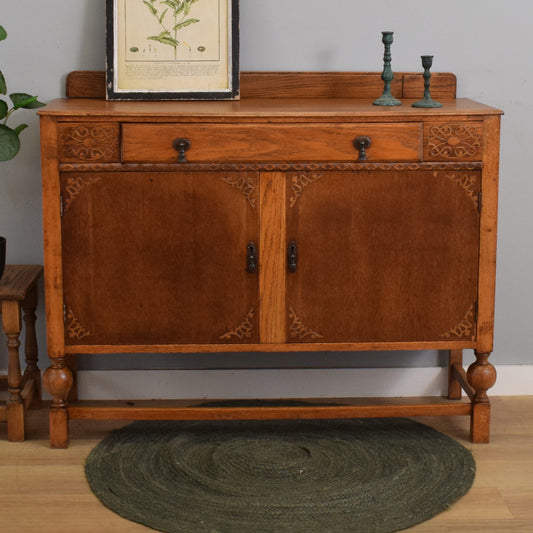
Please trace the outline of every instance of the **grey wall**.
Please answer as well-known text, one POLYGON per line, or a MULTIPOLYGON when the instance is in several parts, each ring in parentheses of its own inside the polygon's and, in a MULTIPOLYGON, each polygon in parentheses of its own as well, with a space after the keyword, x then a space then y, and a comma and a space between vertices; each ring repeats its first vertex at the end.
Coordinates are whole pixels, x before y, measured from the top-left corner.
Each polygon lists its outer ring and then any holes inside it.
MULTIPOLYGON (((533 291, 530 274, 533 270, 533 251, 531 245, 533 218, 530 200, 533 194, 533 184, 529 170, 531 142, 533 138, 533 68, 530 39, 533 28, 533 4, 528 0, 449 0, 445 3, 420 0, 376 0, 372 2, 349 0, 241 0, 241 70, 380 70, 382 57, 381 30, 394 30, 393 65, 395 70, 420 70, 420 54, 434 54, 434 71, 452 71, 458 76, 458 96, 472 98, 505 110, 502 133, 499 247, 494 364, 530 364, 531 360, 529 348, 533 343, 533 291)), ((0 67, 6 76, 10 92, 31 92, 45 101, 64 95, 64 77, 71 70, 103 70, 105 58, 104 33, 104 0, 19 0, 10 3, 2 0, 0 22, 8 31, 9 39, 0 44, 0 67)), ((42 232, 39 163, 38 121, 33 113, 25 112, 23 119, 31 127, 23 133, 23 149, 14 161, 0 164, 0 233, 8 237, 8 262, 13 263, 42 263, 42 232)), ((356 364, 432 364, 439 359, 436 354, 389 354, 356 359, 356 364)), ((327 357, 336 366, 352 364, 347 354, 327 357)), ((0 337, 0 369, 8 366, 4 339, 0 337)), ((45 346, 44 321, 41 305, 39 327, 40 346, 45 346)), ((176 359, 185 366, 196 364, 189 356, 176 359)), ((290 359, 283 359, 296 366, 303 363, 301 356, 290 359)), ((203 364, 213 363, 212 356, 198 360, 203 364)), ((143 360, 135 357, 135 366, 143 366, 143 360)), ((315 363, 319 365, 323 358, 316 356, 315 363)), ((237 358, 235 362, 240 365, 247 362, 237 358)), ((100 365, 105 359, 97 358, 100 365)))

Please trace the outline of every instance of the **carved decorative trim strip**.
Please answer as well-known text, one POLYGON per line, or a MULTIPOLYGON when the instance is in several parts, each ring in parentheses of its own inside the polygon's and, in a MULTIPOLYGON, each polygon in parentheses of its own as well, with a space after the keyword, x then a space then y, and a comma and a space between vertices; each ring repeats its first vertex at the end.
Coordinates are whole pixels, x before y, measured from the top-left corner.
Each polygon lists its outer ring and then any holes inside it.
POLYGON ((60 137, 60 159, 72 159, 82 161, 107 161, 118 160, 119 148, 118 130, 116 125, 106 126, 98 124, 89 126, 85 125, 81 125, 64 127, 60 137))
POLYGON ((318 174, 306 175, 302 174, 297 176, 293 176, 291 184, 292 195, 290 198, 290 207, 292 208, 305 189, 306 187, 322 178, 322 174, 318 174))
POLYGON ((256 178, 251 176, 245 177, 240 176, 234 177, 228 177, 219 178, 223 181, 227 183, 242 193, 243 195, 254 209, 256 205, 257 194, 256 187, 256 178))
POLYGON ((231 340, 232 338, 236 338, 240 340, 251 337, 254 325, 253 326, 252 320, 254 316, 254 310, 252 307, 241 324, 234 329, 218 337, 222 340, 231 340))
POLYGON ((449 174, 445 174, 445 177, 463 188, 469 197, 472 201, 476 209, 479 207, 479 194, 476 190, 476 185, 479 177, 468 174, 463 174, 451 173, 449 174))
POLYGON ((179 164, 161 163, 156 164, 146 163, 73 163, 64 162, 59 164, 60 171, 65 172, 75 171, 80 172, 94 172, 105 171, 109 172, 132 171, 172 172, 189 171, 227 171, 231 172, 242 171, 354 171, 362 170, 371 171, 385 170, 402 171, 427 170, 431 171, 478 170, 482 168, 482 162, 406 162, 402 163, 394 162, 321 162, 297 163, 183 163, 179 164))
POLYGON ((291 323, 289 326, 289 333, 291 338, 295 338, 299 340, 315 340, 323 337, 324 336, 312 330, 304 325, 301 320, 296 314, 290 306, 288 312, 291 323))
POLYGON ((69 207, 75 198, 78 197, 83 190, 94 183, 99 181, 102 179, 99 177, 75 176, 77 177, 70 177, 67 179, 67 183, 64 190, 63 201, 63 208, 65 212, 69 207))
POLYGON ((475 305, 472 305, 467 312, 465 316, 462 321, 453 328, 441 335, 441 337, 448 339, 452 338, 463 339, 468 338, 474 340, 475 338, 475 326, 474 322, 475 310, 475 305))
POLYGON ((462 124, 444 124, 430 127, 427 136, 427 142, 429 150, 428 156, 435 158, 455 159, 480 157, 482 144, 482 131, 481 126, 468 125, 462 124))
POLYGON ((68 305, 65 309, 65 325, 67 330, 68 336, 71 339, 81 340, 86 337, 92 335, 92 333, 84 328, 80 323, 74 314, 73 310, 72 310, 68 305))

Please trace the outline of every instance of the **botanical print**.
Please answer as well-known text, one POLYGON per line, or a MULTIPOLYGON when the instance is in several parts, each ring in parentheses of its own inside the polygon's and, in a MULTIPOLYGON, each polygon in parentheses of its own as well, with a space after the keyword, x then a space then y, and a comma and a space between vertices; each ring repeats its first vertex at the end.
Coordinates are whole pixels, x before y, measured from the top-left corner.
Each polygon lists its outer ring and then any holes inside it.
MULTIPOLYGON (((233 78, 234 60, 238 60, 238 37, 234 42, 233 24, 233 7, 238 5, 236 0, 108 0, 108 6, 112 5, 112 11, 107 14, 112 17, 113 45, 113 64, 108 63, 108 71, 112 67, 113 84, 108 86, 108 96, 119 99, 139 98, 145 96, 155 99, 159 93, 165 93, 167 98, 179 94, 200 99, 204 93, 210 98, 234 98, 239 93, 233 91, 233 84, 239 85, 233 78)), ((234 15, 238 17, 238 8, 234 15)))
POLYGON ((200 20, 189 16, 193 4, 200 0, 158 0, 142 0, 150 12, 157 20, 162 30, 158 35, 148 36, 147 39, 155 41, 165 45, 170 46, 174 49, 174 56, 177 60, 177 50, 178 46, 183 45, 192 47, 185 42, 179 42, 178 37, 179 31, 186 27, 200 22, 200 20))
POLYGON ((221 56, 220 43, 221 12, 219 0, 124 0, 125 31, 125 61, 130 62, 164 61, 195 62, 219 61, 221 56))

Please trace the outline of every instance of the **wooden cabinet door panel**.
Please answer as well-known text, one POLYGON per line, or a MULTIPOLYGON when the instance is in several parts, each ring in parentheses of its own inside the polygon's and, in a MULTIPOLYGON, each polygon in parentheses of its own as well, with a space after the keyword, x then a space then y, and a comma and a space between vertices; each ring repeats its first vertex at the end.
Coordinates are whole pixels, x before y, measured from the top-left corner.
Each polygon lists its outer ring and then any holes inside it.
POLYGON ((66 343, 71 344, 147 344, 258 342, 258 273, 247 273, 247 245, 251 240, 258 246, 258 214, 254 196, 258 178, 255 173, 240 173, 237 177, 218 172, 200 173, 105 172, 101 173, 64 173, 61 177, 63 204, 62 231, 64 297, 66 320, 66 343))
POLYGON ((480 172, 410 171, 363 171, 357 172, 292 173, 288 174, 287 242, 296 241, 298 249, 297 272, 287 274, 288 340, 294 342, 390 342, 464 340, 476 340, 475 313, 476 309, 479 243, 479 209, 480 172))

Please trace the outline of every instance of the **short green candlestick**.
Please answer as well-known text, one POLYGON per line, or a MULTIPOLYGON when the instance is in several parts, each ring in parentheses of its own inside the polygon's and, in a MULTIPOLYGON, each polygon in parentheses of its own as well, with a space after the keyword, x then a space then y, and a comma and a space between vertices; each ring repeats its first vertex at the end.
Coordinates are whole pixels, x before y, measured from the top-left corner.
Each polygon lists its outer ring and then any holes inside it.
POLYGON ((424 95, 422 99, 412 104, 412 107, 419 108, 435 108, 442 107, 442 104, 433 100, 430 94, 430 83, 431 75, 430 71, 432 64, 433 60, 433 56, 421 56, 422 61, 422 65, 424 69, 423 77, 424 79, 424 95))
POLYGON ((382 32, 382 40, 385 49, 384 54, 384 66, 381 78, 384 82, 384 88, 382 96, 373 102, 374 105, 385 106, 394 106, 401 105, 401 101, 393 97, 391 93, 391 81, 393 80, 394 76, 391 66, 391 47, 393 40, 393 32, 382 32))

